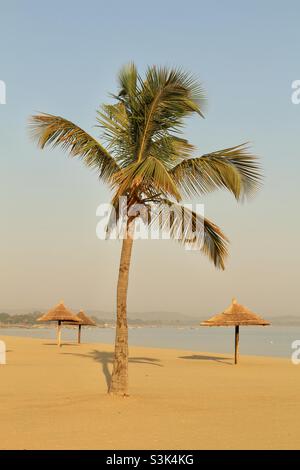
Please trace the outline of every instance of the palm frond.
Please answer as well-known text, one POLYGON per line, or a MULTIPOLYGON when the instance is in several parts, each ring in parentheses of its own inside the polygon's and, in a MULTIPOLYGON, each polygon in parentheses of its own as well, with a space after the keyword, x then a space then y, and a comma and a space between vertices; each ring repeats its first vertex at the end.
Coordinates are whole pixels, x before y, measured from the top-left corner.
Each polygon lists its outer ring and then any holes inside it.
POLYGON ((251 197, 260 186, 262 178, 262 172, 257 157, 249 153, 245 143, 237 146, 210 153, 197 158, 191 158, 183 161, 174 167, 170 173, 184 194, 188 196, 208 193, 218 188, 225 188, 234 194, 237 200, 241 200, 245 197, 251 197))
POLYGON ((114 159, 106 149, 95 139, 75 124, 61 117, 43 113, 41 114, 32 116, 30 122, 30 127, 32 136, 37 142, 39 147, 43 149, 47 145, 53 147, 60 146, 63 150, 68 151, 71 156, 76 157, 80 157, 87 166, 97 170, 99 177, 108 182, 111 182, 113 176, 119 169, 119 167, 114 159))
POLYGON ((190 74, 186 73, 179 69, 170 69, 152 66, 147 69, 145 80, 141 82, 140 91, 140 114, 144 118, 139 124, 139 137, 136 157, 138 161, 142 160, 147 155, 153 139, 162 132, 178 132, 182 126, 184 118, 193 113, 197 113, 202 115, 201 106, 204 100, 204 94, 200 85, 190 74))
MULTIPOLYGON (((205 101, 204 94, 200 84, 191 75, 179 69, 171 69, 153 66, 148 68, 144 79, 138 74, 134 64, 130 64, 120 70, 119 79, 120 92, 113 97, 123 105, 127 121, 127 128, 131 142, 135 147, 133 158, 138 161, 149 156, 153 144, 163 137, 179 132, 183 124, 183 119, 193 113, 202 114, 202 107, 205 101)), ((114 127, 114 142, 116 136, 114 127)))
POLYGON ((136 192, 140 194, 146 191, 152 190, 152 192, 160 193, 174 197, 176 200, 180 200, 181 196, 172 178, 162 162, 153 157, 149 156, 148 158, 139 162, 136 161, 118 172, 114 176, 113 186, 116 187, 117 191, 115 198, 125 195, 129 192, 130 193, 136 192))
POLYGON ((152 156, 158 160, 162 162, 166 169, 170 170, 178 163, 184 159, 188 158, 193 154, 194 150, 194 146, 184 139, 177 136, 171 135, 168 133, 164 133, 161 137, 157 139, 152 141, 151 147, 149 151, 149 156, 152 156))
POLYGON ((102 129, 102 138, 107 143, 107 147, 116 160, 120 167, 124 167, 133 162, 134 160, 135 150, 136 144, 132 135, 129 121, 125 106, 121 101, 113 105, 104 105, 98 110, 97 115, 98 126, 102 129))
POLYGON ((137 92, 137 88, 139 77, 135 64, 132 62, 122 67, 119 73, 118 79, 119 85, 119 92, 118 97, 127 96, 131 98, 135 99, 137 92))
POLYGON ((162 198, 160 203, 157 207, 155 214, 150 223, 153 228, 166 231, 170 238, 174 239, 185 245, 197 250, 201 250, 214 264, 218 268, 225 269, 225 261, 228 254, 228 240, 219 227, 206 218, 184 206, 173 202, 167 199, 162 198))

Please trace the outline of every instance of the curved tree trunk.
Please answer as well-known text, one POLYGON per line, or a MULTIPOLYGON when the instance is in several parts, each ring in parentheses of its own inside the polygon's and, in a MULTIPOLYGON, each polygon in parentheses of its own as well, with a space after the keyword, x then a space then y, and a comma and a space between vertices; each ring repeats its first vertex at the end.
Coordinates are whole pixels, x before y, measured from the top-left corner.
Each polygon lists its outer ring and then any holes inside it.
POLYGON ((134 229, 133 221, 127 230, 127 237, 123 239, 119 271, 117 290, 117 319, 116 326, 115 349, 112 375, 108 393, 112 394, 124 396, 128 395, 128 336, 127 313, 127 295, 128 287, 129 271, 131 256, 133 240, 132 234, 134 229))

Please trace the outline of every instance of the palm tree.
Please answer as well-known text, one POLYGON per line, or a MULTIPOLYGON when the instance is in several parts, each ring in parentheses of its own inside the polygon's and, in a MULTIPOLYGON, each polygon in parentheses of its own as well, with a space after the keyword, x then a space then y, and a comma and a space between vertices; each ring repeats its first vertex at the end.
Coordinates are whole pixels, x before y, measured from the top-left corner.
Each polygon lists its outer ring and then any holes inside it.
MULTIPOLYGON (((200 156, 194 156, 195 147, 182 137, 182 128, 186 117, 197 114, 203 117, 202 108, 205 98, 201 86, 191 75, 179 69, 152 66, 147 69, 143 79, 133 63, 121 68, 118 79, 119 87, 117 94, 112 96, 114 103, 101 105, 97 115, 97 124, 102 130, 102 143, 75 124, 61 117, 47 114, 38 114, 31 118, 32 133, 40 148, 60 146, 72 156, 81 158, 88 167, 96 170, 99 178, 108 184, 113 193, 112 206, 118 210, 120 197, 127 197, 129 211, 137 204, 144 208, 150 218, 144 218, 149 225, 156 224, 161 230, 165 229, 164 216, 172 205, 169 229, 170 237, 204 252, 217 268, 224 269, 228 240, 217 225, 193 211, 188 211, 191 222, 189 230, 182 230, 182 197, 200 196, 219 188, 226 188, 239 200, 252 195, 262 181, 257 158, 250 154, 244 144, 200 156), (195 231, 201 221, 202 230, 195 231)), ((124 396, 128 394, 128 351, 127 296, 130 263, 134 234, 135 219, 141 214, 134 213, 126 218, 126 230, 122 245, 117 291, 117 313, 114 361, 109 393, 124 396)))

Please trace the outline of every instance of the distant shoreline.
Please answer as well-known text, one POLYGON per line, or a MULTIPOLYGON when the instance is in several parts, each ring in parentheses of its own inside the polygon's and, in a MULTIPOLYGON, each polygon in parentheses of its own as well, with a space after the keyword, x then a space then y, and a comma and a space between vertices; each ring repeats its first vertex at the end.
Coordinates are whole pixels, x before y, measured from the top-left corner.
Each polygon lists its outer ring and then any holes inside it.
MULTIPOLYGON (((202 311, 200 316, 195 316, 178 312, 154 311, 146 312, 128 312, 128 325, 131 327, 163 327, 167 326, 174 327, 198 327, 200 323, 208 318, 210 314, 204 315, 202 311)), ((0 328, 28 328, 32 329, 45 328, 52 328, 54 325, 38 322, 38 320, 46 310, 42 310, 22 311, 4 311, 0 309, 0 328)), ((115 325, 115 315, 110 311, 105 311, 87 310, 87 313, 93 320, 99 328, 113 328, 115 325)), ((272 326, 291 327, 300 327, 300 313, 299 315, 273 316, 266 316, 266 319, 270 322, 272 326)))
MULTIPOLYGON (((135 322, 128 321, 128 326, 134 328, 164 327, 185 328, 200 328, 200 324, 203 319, 201 319, 194 323, 184 323, 176 322, 172 323, 170 322, 163 323, 165 322, 144 322, 140 321, 135 323, 135 322)), ((41 323, 34 324, 6 323, 0 323, 0 329, 18 328, 23 329, 51 329, 56 328, 56 323, 50 324, 41 323)), ((271 326, 276 327, 300 327, 300 322, 287 322, 272 320, 270 320, 271 326)), ((115 322, 108 322, 106 323, 98 323, 95 328, 115 328, 115 322)), ((72 329, 77 327, 75 326, 69 325, 65 325, 64 328, 68 328, 72 329)))
MULTIPOLYGON (((149 328, 163 327, 186 328, 196 328, 201 326, 198 323, 194 324, 187 324, 165 323, 130 323, 129 321, 128 326, 130 328, 149 328)), ((54 329, 58 326, 54 323, 52 324, 35 324, 31 325, 25 324, 0 324, 0 329, 5 329, 16 328, 33 330, 40 329, 54 329)), ((91 328, 101 328, 99 329, 108 328, 115 328, 115 323, 107 323, 103 324, 98 324, 94 327, 90 327, 91 328)), ((76 325, 63 325, 64 328, 73 329, 77 327, 76 325)), ((85 328, 89 328, 89 327, 85 325, 85 328)))

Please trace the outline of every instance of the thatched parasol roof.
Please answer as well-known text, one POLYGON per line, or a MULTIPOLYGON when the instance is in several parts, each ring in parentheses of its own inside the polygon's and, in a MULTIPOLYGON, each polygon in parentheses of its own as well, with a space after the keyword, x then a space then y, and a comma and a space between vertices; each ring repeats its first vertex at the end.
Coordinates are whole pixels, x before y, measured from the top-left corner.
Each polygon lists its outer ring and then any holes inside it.
POLYGON ((85 314, 83 310, 79 310, 81 311, 77 314, 76 315, 77 320, 76 322, 72 321, 68 321, 64 324, 72 326, 70 325, 92 326, 96 326, 96 323, 89 317, 85 314))
POLYGON ((260 317, 256 314, 252 312, 246 307, 240 304, 238 304, 236 299, 233 299, 231 305, 227 309, 220 313, 203 322, 201 322, 200 326, 246 326, 255 325, 266 326, 271 324, 260 317))
POLYGON ((82 325, 89 326, 96 326, 96 323, 89 317, 85 314, 83 310, 80 310, 80 311, 76 316, 81 322, 82 325))
POLYGON ((51 309, 48 312, 38 319, 38 321, 45 321, 43 322, 50 321, 72 322, 80 325, 80 321, 74 313, 65 306, 63 301, 61 301, 61 302, 51 309))

